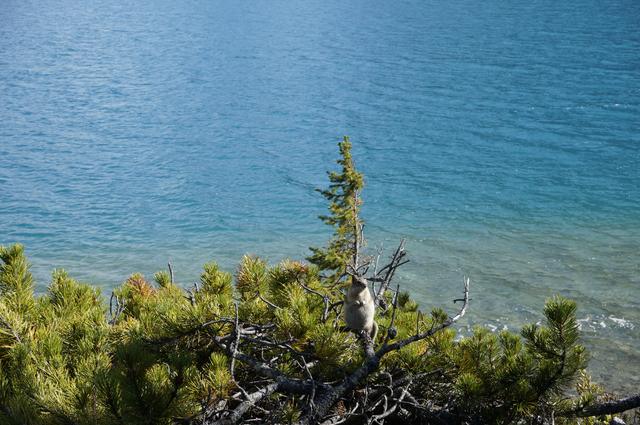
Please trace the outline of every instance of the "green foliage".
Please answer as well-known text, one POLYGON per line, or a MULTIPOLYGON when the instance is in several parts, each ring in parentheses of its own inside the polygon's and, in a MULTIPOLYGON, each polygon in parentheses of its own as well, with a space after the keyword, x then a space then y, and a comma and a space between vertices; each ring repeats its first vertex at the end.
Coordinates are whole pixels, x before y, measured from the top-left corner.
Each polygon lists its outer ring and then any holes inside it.
POLYGON ((522 338, 505 331, 495 334, 484 328, 476 328, 472 336, 461 341, 456 354, 459 373, 456 383, 456 394, 463 410, 492 423, 508 423, 523 415, 528 416, 541 414, 559 400, 579 372, 586 367, 585 348, 578 344, 579 337, 575 314, 576 304, 559 296, 546 301, 544 312, 547 323, 543 326, 531 325, 523 329, 522 338))
MULTIPOLYGON (((235 321, 256 329, 270 329, 277 341, 264 345, 258 337, 246 336, 240 349, 245 354, 268 362, 272 368, 298 380, 310 377, 323 382, 337 382, 361 366, 365 355, 354 333, 344 331, 339 308, 343 295, 336 286, 354 255, 363 178, 354 168, 347 137, 340 145, 342 171, 328 174, 332 185, 321 193, 329 200, 331 215, 322 219, 335 229, 327 248, 314 248, 309 264, 287 260, 273 266, 256 256, 243 256, 235 275, 220 270, 216 263, 206 263, 196 288, 188 290, 172 281, 168 272, 156 272, 153 285, 140 274, 132 274, 107 300, 92 286, 78 282, 56 269, 46 292, 37 298, 32 291, 34 284, 22 246, 0 247, 0 424, 159 424, 192 423, 215 406, 238 405, 234 393, 255 387, 255 369, 236 359, 232 376, 230 352, 221 346, 236 340, 235 321), (310 362, 301 368, 302 356, 310 362)), ((390 376, 411 376, 411 391, 429 406, 451 406, 450 411, 469 423, 512 423, 588 405, 603 397, 603 390, 591 383, 584 371, 588 355, 579 342, 575 303, 557 296, 544 305, 545 324, 525 326, 520 335, 504 331, 496 334, 478 326, 470 337, 458 339, 450 327, 383 357, 379 370, 370 376, 371 388, 383 388, 390 376), (576 381, 578 398, 567 398, 567 390, 576 381)), ((395 314, 391 309, 377 314, 379 348, 393 323, 392 342, 435 328, 449 320, 446 312, 437 308, 425 316, 408 293, 399 293, 395 314)), ((301 418, 307 403, 303 397, 276 395, 266 398, 265 420, 291 424, 301 418)), ((346 409, 350 400, 342 400, 337 409, 346 409)), ((361 394, 364 381, 353 395, 361 394)))
MULTIPOLYGON (((303 289, 324 290, 316 268, 289 260, 271 267, 258 258, 245 256, 234 279, 211 262, 204 266, 199 289, 190 300, 187 291, 169 282, 163 274, 156 274, 157 287, 136 273, 114 291, 124 307, 118 317, 108 318, 107 303, 96 289, 71 279, 64 271, 55 270, 46 294, 15 302, 15 291, 5 291, 0 299, 0 405, 0 423, 66 424, 113 423, 150 424, 170 423, 199 414, 203 401, 212 404, 229 397, 236 387, 230 373, 228 355, 210 340, 230 334, 230 324, 220 323, 201 324, 233 316, 233 295, 239 300, 240 321, 276 325, 282 340, 293 340, 292 347, 312 354, 318 361, 312 372, 316 378, 335 380, 354 370, 362 360, 362 350, 353 334, 341 331, 335 312, 322 322, 323 299, 303 289), (24 305, 31 305, 29 315, 23 314, 24 305)), ((483 328, 476 328, 472 336, 457 341, 453 330, 442 331, 419 343, 412 344, 385 358, 381 372, 411 371, 424 398, 443 402, 454 400, 460 415, 490 423, 507 423, 539 414, 561 402, 569 385, 579 376, 579 397, 566 409, 591 403, 602 393, 584 379, 585 349, 579 345, 574 303, 558 296, 545 303, 545 325, 525 327, 521 336, 504 331, 496 335, 483 328)), ((440 308, 424 318, 405 294, 394 318, 400 339, 442 323, 447 317, 440 308)), ((23 276, 29 265, 20 248, 2 249, 14 255, 4 257, 3 270, 10 270, 11 280, 2 273, 3 282, 31 282, 23 276)), ((301 411, 294 398, 283 404, 280 419, 288 422, 300 417, 301 411)), ((275 363, 281 371, 294 371, 295 356, 284 356, 275 363)), ((246 365, 236 364, 237 376, 252 377, 252 372, 246 365)), ((378 317, 382 328, 389 326, 390 314, 378 317)), ((333 301, 340 296, 326 291, 333 301)))
POLYGON ((24 249, 22 245, 16 244, 8 248, 0 247, 0 288, 0 293, 5 304, 14 311, 23 315, 28 315, 34 307, 33 291, 33 279, 29 269, 29 265, 24 254, 24 249))

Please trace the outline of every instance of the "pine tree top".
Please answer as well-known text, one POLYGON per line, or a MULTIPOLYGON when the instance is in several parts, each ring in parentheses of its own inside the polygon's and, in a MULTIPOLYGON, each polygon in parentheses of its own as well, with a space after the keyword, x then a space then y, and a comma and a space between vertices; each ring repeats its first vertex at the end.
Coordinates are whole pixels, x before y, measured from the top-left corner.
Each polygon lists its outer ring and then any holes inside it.
POLYGON ((360 195, 364 185, 364 177, 356 168, 351 153, 352 144, 346 135, 338 145, 340 154, 337 164, 341 167, 341 171, 329 171, 328 175, 330 184, 327 189, 317 189, 329 202, 329 215, 323 215, 319 217, 323 222, 333 227, 333 235, 326 248, 311 247, 312 255, 306 259, 320 268, 321 272, 328 272, 328 282, 337 283, 346 275, 346 270, 349 265, 355 269, 358 267, 358 256, 360 248, 365 244, 362 235, 363 222, 359 215, 362 203, 360 195))

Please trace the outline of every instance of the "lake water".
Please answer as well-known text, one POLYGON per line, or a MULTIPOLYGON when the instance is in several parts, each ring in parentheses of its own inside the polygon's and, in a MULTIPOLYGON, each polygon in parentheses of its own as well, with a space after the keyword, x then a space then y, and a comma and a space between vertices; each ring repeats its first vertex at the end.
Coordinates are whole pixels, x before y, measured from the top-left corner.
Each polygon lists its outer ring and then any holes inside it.
POLYGON ((211 1, 3 0, 0 6, 0 244, 25 243, 41 290, 54 267, 65 267, 76 277, 109 289, 137 270, 150 275, 171 260, 181 283, 196 281, 202 263, 214 259, 231 272, 245 251, 274 260, 305 257, 308 246, 322 244, 331 232, 317 218, 326 205, 314 189, 326 184, 325 172, 337 157, 336 144, 345 133, 352 137, 357 164, 366 175, 364 211, 370 248, 383 244, 389 251, 405 236, 411 261, 397 280, 425 306, 440 305, 453 309, 452 299, 460 296, 463 273, 472 277, 472 304, 462 326, 477 324, 517 330, 523 323, 540 320, 544 299, 558 292, 577 300, 585 343, 592 352, 592 374, 613 389, 628 392, 640 386, 640 7, 637 1, 377 1, 211 1))

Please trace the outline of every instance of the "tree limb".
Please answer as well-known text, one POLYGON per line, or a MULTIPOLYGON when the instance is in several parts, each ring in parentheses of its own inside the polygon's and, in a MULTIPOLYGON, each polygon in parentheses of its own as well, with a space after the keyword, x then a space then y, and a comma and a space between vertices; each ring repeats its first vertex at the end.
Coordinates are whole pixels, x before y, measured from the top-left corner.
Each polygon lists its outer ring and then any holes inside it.
POLYGON ((204 422, 204 424, 217 425, 232 425, 238 423, 246 412, 254 405, 264 398, 274 393, 278 388, 280 384, 276 382, 277 383, 272 383, 261 389, 248 395, 246 400, 238 405, 228 416, 213 422, 204 422))
POLYGON ((399 245, 396 249, 392 257, 391 262, 378 271, 372 280, 381 282, 380 286, 374 294, 374 297, 379 306, 385 311, 386 311, 388 307, 384 295, 389 286, 397 268, 409 261, 402 261, 406 254, 405 247, 406 240, 402 239, 399 245))
POLYGON ((566 412, 559 414, 559 416, 570 417, 590 417, 615 414, 638 408, 640 408, 640 393, 620 399, 606 402, 588 405, 580 409, 566 412))

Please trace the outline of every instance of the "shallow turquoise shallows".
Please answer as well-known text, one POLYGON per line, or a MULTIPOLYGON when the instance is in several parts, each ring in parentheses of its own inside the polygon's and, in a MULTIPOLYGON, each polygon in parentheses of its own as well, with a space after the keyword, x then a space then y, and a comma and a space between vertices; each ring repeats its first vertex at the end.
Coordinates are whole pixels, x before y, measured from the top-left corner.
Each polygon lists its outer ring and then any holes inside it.
POLYGON ((612 389, 631 390, 640 386, 640 9, 639 1, 440 1, 140 0, 3 0, 0 4, 0 244, 25 243, 41 291, 54 267, 67 268, 73 276, 109 289, 137 270, 150 275, 172 261, 178 280, 188 285, 197 279, 202 263, 214 259, 231 272, 244 252, 256 253, 274 262, 286 257, 305 258, 308 246, 322 244, 331 232, 317 218, 326 205, 314 188, 326 185, 325 172, 337 157, 336 144, 345 133, 352 137, 357 164, 366 175, 364 213, 370 248, 384 245, 388 253, 405 236, 411 260, 397 280, 427 308, 437 304, 453 310, 465 273, 472 279, 472 305, 460 329, 466 335, 473 324, 516 330, 524 323, 540 320, 544 299, 558 292, 577 300, 584 341, 592 353, 592 373, 612 389))

